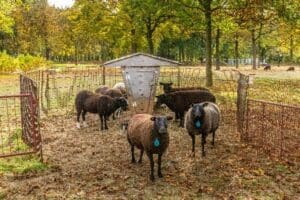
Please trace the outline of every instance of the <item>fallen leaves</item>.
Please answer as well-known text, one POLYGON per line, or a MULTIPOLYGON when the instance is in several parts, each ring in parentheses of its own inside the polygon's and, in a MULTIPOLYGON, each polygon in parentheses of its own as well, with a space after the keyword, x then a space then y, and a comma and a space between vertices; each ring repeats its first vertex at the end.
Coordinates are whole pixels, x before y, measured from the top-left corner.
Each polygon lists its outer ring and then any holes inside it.
MULTIPOLYGON (((274 199, 287 198, 294 199, 299 191, 299 165, 288 166, 271 161, 262 156, 258 157, 256 152, 244 144, 240 143, 234 127, 221 127, 216 136, 217 140, 214 147, 210 146, 211 135, 206 145, 207 157, 201 158, 200 139, 196 138, 196 148, 195 157, 191 157, 191 139, 183 128, 178 128, 176 123, 172 122, 170 126, 170 145, 162 160, 162 171, 164 178, 157 178, 153 184, 148 178, 150 169, 148 158, 144 155, 143 164, 130 164, 130 150, 125 134, 121 134, 118 122, 110 120, 109 125, 110 129, 104 133, 98 131, 98 116, 87 115, 87 119, 90 123, 88 128, 77 130, 75 126, 75 118, 56 117, 43 122, 42 134, 44 143, 44 157, 50 168, 45 172, 38 172, 22 175, 17 179, 13 176, 4 175, 0 177, 0 197, 3 190, 8 199, 32 199, 36 198, 45 199, 158 199, 176 198, 181 199, 212 199, 256 199, 267 198, 274 199), (222 134, 222 129, 226 130, 226 134, 222 134)), ((157 164, 155 159, 155 172, 157 172, 157 164)))

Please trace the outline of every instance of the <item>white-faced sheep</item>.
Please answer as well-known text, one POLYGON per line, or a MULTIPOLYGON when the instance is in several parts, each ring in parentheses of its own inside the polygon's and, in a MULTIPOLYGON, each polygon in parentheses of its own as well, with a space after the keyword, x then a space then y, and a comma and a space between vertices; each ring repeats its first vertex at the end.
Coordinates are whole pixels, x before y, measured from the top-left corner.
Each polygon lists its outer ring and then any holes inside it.
POLYGON ((159 107, 162 104, 166 104, 170 110, 171 109, 174 113, 175 111, 175 116, 179 116, 180 121, 179 127, 183 127, 184 116, 184 112, 188 110, 191 104, 196 103, 200 103, 206 101, 215 102, 216 100, 215 96, 211 93, 209 91, 201 90, 188 90, 186 91, 181 91, 170 93, 168 93, 157 96, 157 101, 155 107, 159 107))
POLYGON ((209 133, 212 133, 212 145, 214 145, 215 133, 219 126, 220 120, 220 111, 217 105, 213 103, 209 102, 204 102, 197 104, 193 104, 186 114, 185 119, 185 129, 186 127, 188 133, 191 137, 192 139, 192 152, 194 156, 195 154, 195 135, 201 135, 202 137, 201 143, 202 147, 202 156, 205 156, 204 146, 206 142, 206 138, 209 133))
POLYGON ((80 128, 80 115, 82 115, 84 127, 85 125, 86 127, 85 116, 87 112, 92 113, 96 113, 99 115, 101 123, 101 130, 106 129, 108 129, 106 121, 109 116, 119 108, 126 110, 128 106, 127 101, 125 98, 121 97, 117 98, 113 98, 109 96, 105 95, 99 95, 89 91, 85 90, 83 90, 78 93, 75 99, 75 104, 77 112, 77 128, 80 128), (103 125, 104 122, 104 127, 103 125))
POLYGON ((158 177, 162 177, 161 168, 161 157, 168 147, 169 143, 169 136, 167 128, 167 120, 173 119, 170 117, 163 117, 161 116, 157 117, 147 114, 136 114, 129 120, 127 128, 127 135, 128 141, 131 146, 132 163, 136 162, 134 155, 134 146, 141 150, 140 154, 139 163, 143 162, 142 161, 142 157, 144 152, 145 151, 150 161, 151 172, 150 175, 150 179, 154 182, 154 165, 153 154, 158 154, 158 177))
POLYGON ((125 83, 121 82, 116 83, 113 87, 113 89, 119 89, 123 95, 123 96, 127 98, 126 87, 125 88, 125 83))

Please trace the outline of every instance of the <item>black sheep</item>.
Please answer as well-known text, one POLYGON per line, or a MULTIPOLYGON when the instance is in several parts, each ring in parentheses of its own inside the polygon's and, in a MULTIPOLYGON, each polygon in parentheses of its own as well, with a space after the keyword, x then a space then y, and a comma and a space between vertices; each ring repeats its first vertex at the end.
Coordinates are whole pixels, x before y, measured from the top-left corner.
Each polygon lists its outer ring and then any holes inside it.
POLYGON ((174 83, 170 82, 172 83, 164 83, 160 82, 160 85, 164 86, 163 87, 164 93, 168 93, 180 91, 189 90, 203 90, 208 91, 210 90, 204 87, 187 87, 177 88, 173 88, 172 85, 174 83))
POLYGON ((80 115, 82 115, 84 126, 86 126, 85 117, 86 113, 88 112, 98 114, 100 118, 101 124, 101 130, 106 129, 108 129, 106 121, 109 116, 119 108, 122 108, 123 110, 127 110, 128 105, 126 99, 122 97, 117 98, 113 98, 109 96, 105 95, 99 95, 89 91, 85 90, 83 90, 78 93, 76 97, 75 102, 77 113, 77 128, 80 128, 80 115), (103 127, 103 122, 104 124, 105 127, 103 127))
POLYGON ((171 109, 174 113, 175 111, 175 116, 179 116, 180 122, 179 126, 183 128, 184 112, 188 110, 190 106, 194 103, 200 103, 206 101, 212 102, 216 102, 216 99, 214 95, 208 91, 200 90, 189 90, 185 91, 180 91, 171 93, 163 94, 155 97, 157 97, 156 107, 160 106, 162 104, 166 104, 170 110, 171 109))

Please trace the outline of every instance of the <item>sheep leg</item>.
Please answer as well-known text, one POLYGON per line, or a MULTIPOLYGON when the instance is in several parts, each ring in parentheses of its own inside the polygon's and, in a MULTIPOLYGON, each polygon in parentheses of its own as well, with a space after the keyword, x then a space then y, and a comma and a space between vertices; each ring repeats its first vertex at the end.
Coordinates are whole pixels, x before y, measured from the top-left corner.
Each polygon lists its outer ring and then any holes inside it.
POLYGON ((214 147, 215 135, 215 131, 213 131, 212 134, 212 141, 211 143, 214 147))
POLYGON ((149 152, 146 151, 148 158, 149 156, 151 171, 150 176, 150 180, 153 181, 154 181, 155 177, 154 179, 154 165, 153 154, 149 152))
POLYGON ((206 142, 205 139, 206 141, 206 136, 203 132, 201 135, 202 135, 202 139, 201 143, 202 147, 202 157, 205 157, 205 153, 204 146, 206 142))
POLYGON ((81 111, 78 111, 77 114, 77 121, 76 126, 79 130, 80 128, 80 119, 81 111))
POLYGON ((87 124, 85 120, 86 120, 85 116, 87 112, 88 111, 83 110, 82 114, 83 124, 84 127, 87 127, 87 124))
POLYGON ((131 151, 132 161, 130 162, 135 163, 136 162, 134 154, 134 145, 131 145, 131 151))
POLYGON ((101 123, 101 130, 105 129, 103 128, 103 124, 104 116, 103 115, 99 115, 101 123))
POLYGON ((104 116, 105 129, 107 130, 108 129, 107 122, 107 118, 110 116, 104 116))
POLYGON ((180 121, 179 127, 184 127, 184 114, 183 113, 179 113, 180 121))
POLYGON ((114 111, 112 118, 114 121, 116 119, 115 114, 115 113, 114 111))
POLYGON ((190 135, 192 139, 192 156, 195 157, 195 135, 191 134, 190 135))
POLYGON ((161 160, 162 154, 158 154, 158 177, 160 178, 164 177, 163 176, 161 172, 161 160))
POLYGON ((141 163, 142 163, 142 159, 144 151, 144 149, 141 149, 140 153, 140 157, 138 162, 141 163))
POLYGON ((175 112, 175 120, 178 120, 179 119, 179 115, 178 112, 175 112))

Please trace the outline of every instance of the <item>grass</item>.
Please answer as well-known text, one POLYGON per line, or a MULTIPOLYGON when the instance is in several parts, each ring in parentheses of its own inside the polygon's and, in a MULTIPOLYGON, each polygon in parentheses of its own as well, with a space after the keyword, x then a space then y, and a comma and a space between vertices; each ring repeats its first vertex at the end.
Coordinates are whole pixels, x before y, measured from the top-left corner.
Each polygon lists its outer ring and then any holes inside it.
POLYGON ((13 173, 19 173, 21 174, 30 172, 43 171, 47 169, 49 167, 48 166, 40 161, 36 156, 29 155, 27 156, 21 156, 9 158, 6 158, 0 159, 0 174, 13 173))
MULTIPOLYGON (((0 158, 0 174, 11 173, 28 173, 26 172, 45 170, 47 169, 47 165, 41 162, 40 161, 37 157, 38 156, 31 155, 28 155, 24 156, 20 156, 8 158, 0 158)), ((15 131, 6 138, 5 137, 2 143, 2 147, 1 149, 4 154, 8 153, 21 152, 26 152, 30 150, 30 148, 23 142, 21 138, 22 131, 19 127, 15 131)))
POLYGON ((284 79, 280 80, 274 79, 267 77, 263 78, 256 78, 254 82, 254 85, 251 86, 249 90, 249 97, 251 98, 262 99, 264 100, 276 102, 299 105, 300 103, 300 80, 294 79, 284 79))

